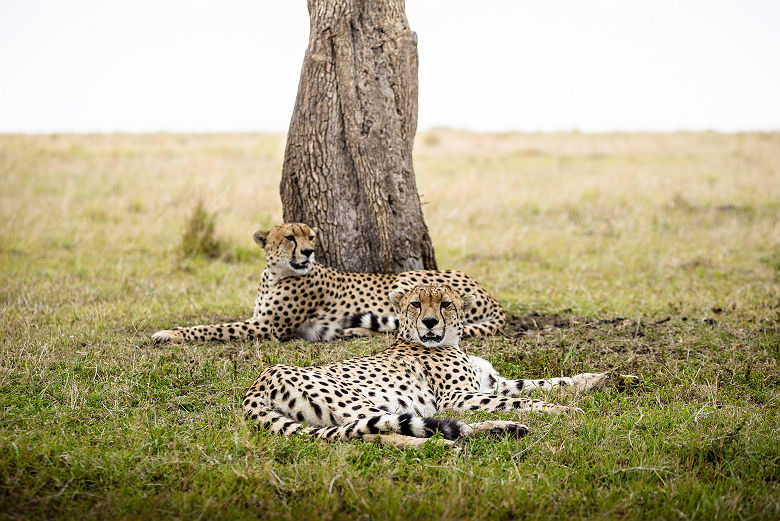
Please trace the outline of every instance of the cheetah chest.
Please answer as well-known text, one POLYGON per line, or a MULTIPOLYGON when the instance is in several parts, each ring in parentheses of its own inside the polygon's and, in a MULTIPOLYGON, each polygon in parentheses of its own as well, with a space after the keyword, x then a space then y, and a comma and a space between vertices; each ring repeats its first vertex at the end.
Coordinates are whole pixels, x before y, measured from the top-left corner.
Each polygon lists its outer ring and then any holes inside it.
POLYGON ((360 394, 380 408, 396 414, 410 413, 422 416, 430 416, 436 412, 436 397, 429 383, 423 367, 418 360, 411 358, 389 358, 374 359, 371 364, 346 364, 337 369, 343 377, 347 377, 360 394))

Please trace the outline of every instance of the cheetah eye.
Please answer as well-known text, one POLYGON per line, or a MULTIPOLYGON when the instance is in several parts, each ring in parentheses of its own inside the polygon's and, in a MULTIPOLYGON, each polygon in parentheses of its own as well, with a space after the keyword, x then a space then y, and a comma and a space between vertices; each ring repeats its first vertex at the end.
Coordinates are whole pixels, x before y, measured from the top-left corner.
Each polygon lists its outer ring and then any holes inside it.
POLYGON ((421 308, 421 303, 418 301, 414 301, 409 304, 414 308, 419 309, 421 308))
POLYGON ((442 309, 445 309, 449 307, 452 303, 448 301, 443 301, 441 305, 442 309))
POLYGON ((289 241, 293 241, 294 239, 294 235, 287 235, 286 234, 285 239, 289 241))
POLYGON ((315 240, 315 236, 313 235, 312 234, 309 238, 309 240, 313 242, 315 240))

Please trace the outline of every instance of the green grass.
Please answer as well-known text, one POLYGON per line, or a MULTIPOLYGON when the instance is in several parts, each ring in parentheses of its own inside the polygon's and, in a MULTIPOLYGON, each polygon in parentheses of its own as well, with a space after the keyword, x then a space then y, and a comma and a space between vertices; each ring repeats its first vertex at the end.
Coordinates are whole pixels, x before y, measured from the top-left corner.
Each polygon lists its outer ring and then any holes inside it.
POLYGON ((551 400, 584 408, 586 414, 573 418, 508 413, 495 416, 524 421, 532 430, 524 440, 481 438, 464 443, 460 455, 435 447, 402 450, 365 443, 326 443, 299 437, 287 439, 256 432, 239 414, 240 397, 263 367, 275 363, 317 364, 378 351, 390 338, 319 344, 300 342, 153 346, 148 337, 158 329, 248 316, 264 259, 251 241, 252 230, 281 221, 278 186, 284 138, 278 135, 0 136, 0 339, 0 519, 42 518, 493 519, 587 518, 772 519, 780 518, 780 203, 780 134, 479 134, 439 130, 419 136, 415 154, 418 183, 440 266, 465 270, 483 283, 514 316, 504 337, 465 341, 468 351, 489 358, 506 377, 535 377, 614 369, 643 376, 643 387, 622 393, 612 389, 578 396, 552 395, 551 400), (182 237, 198 200, 215 220, 211 235, 222 247, 218 259, 182 256, 182 237))

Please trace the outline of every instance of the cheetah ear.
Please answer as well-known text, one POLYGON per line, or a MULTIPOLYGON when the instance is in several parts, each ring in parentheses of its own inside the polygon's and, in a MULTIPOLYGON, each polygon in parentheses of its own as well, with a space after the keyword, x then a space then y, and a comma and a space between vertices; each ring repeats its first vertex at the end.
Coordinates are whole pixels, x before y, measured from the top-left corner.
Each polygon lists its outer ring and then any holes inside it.
POLYGON ((476 296, 472 294, 467 294, 462 297, 463 302, 462 305, 462 309, 464 313, 469 311, 472 307, 474 304, 476 300, 476 296))
POLYGON ((397 289, 392 291, 387 295, 396 312, 400 315, 400 305, 403 298, 406 292, 402 289, 397 289))
POLYGON ((253 234, 253 239, 261 248, 265 248, 267 236, 268 236, 269 232, 268 230, 263 230, 257 229, 253 234))

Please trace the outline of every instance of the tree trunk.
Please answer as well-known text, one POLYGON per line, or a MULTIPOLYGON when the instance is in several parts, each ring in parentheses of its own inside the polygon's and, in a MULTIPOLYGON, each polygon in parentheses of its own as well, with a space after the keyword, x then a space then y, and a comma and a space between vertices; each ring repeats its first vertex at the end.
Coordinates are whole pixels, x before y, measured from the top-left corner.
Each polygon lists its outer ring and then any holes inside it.
POLYGON ((405 14, 403 0, 308 0, 310 19, 310 40, 304 59, 298 91, 287 140, 280 190, 285 222, 303 222, 319 228, 316 256, 319 262, 340 270, 368 272, 397 272, 414 269, 436 269, 436 262, 427 227, 424 221, 413 170, 412 151, 417 122, 417 54, 416 35, 410 30, 405 14))

